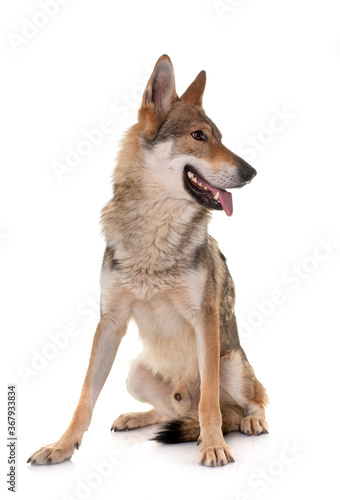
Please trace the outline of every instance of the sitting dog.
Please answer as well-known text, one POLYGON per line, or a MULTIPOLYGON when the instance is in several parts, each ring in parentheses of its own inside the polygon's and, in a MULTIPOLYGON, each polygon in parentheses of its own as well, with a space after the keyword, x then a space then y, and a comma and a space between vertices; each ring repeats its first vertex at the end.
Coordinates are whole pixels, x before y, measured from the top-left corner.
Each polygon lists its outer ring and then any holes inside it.
POLYGON ((143 344, 143 351, 133 363, 127 381, 127 388, 133 397, 152 406, 150 411, 120 415, 111 426, 115 431, 132 429, 153 424, 165 424, 155 439, 167 443, 198 440, 201 445, 197 463, 209 466, 224 465, 235 460, 234 454, 222 435, 234 430, 257 435, 268 432, 264 408, 267 403, 266 391, 255 375, 240 344, 234 310, 235 297, 234 286, 223 255, 207 230, 211 210, 220 210, 231 216, 233 211, 232 196, 228 190, 248 184, 257 173, 254 169, 222 144, 220 131, 204 112, 202 102, 206 79, 205 71, 201 72, 180 98, 176 94, 173 66, 168 56, 164 55, 157 62, 144 93, 136 124, 126 134, 119 154, 114 176, 114 196, 103 209, 102 224, 107 244, 103 260, 101 278, 101 316, 94 338, 89 366, 78 403, 69 427, 59 440, 38 450, 27 460, 33 464, 54 464, 69 459, 81 444, 84 432, 88 429, 96 401, 109 373, 130 318, 136 321, 143 344))

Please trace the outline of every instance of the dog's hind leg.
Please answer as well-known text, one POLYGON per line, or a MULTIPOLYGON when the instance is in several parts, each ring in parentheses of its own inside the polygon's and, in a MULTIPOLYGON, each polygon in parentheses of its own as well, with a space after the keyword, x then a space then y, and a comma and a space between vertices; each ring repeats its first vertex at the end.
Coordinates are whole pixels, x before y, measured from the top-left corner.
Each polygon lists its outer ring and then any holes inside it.
POLYGON ((139 401, 147 403, 155 407, 148 412, 135 412, 120 415, 113 423, 111 429, 115 431, 128 430, 165 422, 174 418, 177 416, 170 403, 173 390, 171 384, 166 383, 160 375, 155 374, 144 364, 137 359, 132 363, 126 384, 129 392, 133 397, 139 401))
POLYGON ((246 409, 247 413, 245 417, 242 419, 240 429, 243 434, 252 435, 268 434, 268 426, 265 415, 265 407, 269 401, 267 393, 263 385, 259 382, 255 376, 253 368, 249 364, 244 369, 244 384, 243 388, 244 394, 247 400, 246 409))
POLYGON ((241 350, 231 350, 226 355, 221 358, 220 373, 220 397, 221 403, 235 404, 244 410, 245 414, 241 420, 239 430, 247 435, 268 433, 268 425, 265 419, 265 407, 268 403, 268 397, 265 389, 255 376, 254 371, 245 357, 241 350))

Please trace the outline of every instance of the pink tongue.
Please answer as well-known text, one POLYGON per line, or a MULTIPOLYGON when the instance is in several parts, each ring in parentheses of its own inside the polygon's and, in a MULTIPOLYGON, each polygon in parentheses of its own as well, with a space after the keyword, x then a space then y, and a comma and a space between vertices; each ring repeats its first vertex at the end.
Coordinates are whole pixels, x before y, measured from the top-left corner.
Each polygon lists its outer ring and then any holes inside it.
POLYGON ((219 200, 225 212, 228 216, 231 216, 233 213, 233 208, 232 195, 231 193, 226 191, 220 190, 219 200))
POLYGON ((219 200, 227 216, 231 216, 233 213, 233 209, 232 194, 229 192, 215 188, 211 186, 209 186, 209 190, 215 195, 218 191, 219 195, 219 200))

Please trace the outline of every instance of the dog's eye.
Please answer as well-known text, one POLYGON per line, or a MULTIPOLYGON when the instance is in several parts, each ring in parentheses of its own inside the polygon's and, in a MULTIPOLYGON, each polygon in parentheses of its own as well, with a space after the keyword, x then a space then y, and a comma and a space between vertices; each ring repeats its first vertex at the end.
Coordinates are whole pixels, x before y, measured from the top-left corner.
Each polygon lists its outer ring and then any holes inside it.
POLYGON ((207 139, 207 138, 203 132, 204 131, 198 130, 191 133, 192 137, 197 140, 201 140, 206 141, 207 139))

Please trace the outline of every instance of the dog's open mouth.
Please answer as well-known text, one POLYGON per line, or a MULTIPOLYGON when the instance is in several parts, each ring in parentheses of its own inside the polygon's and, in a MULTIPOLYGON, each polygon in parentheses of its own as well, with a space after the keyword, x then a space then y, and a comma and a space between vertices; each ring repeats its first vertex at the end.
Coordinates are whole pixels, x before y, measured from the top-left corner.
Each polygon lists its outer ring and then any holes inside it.
POLYGON ((227 215, 231 216, 233 212, 232 194, 224 190, 211 186, 201 177, 197 173, 191 166, 187 165, 184 169, 184 183, 188 190, 195 198, 199 203, 210 209, 220 210, 224 210, 227 215))

